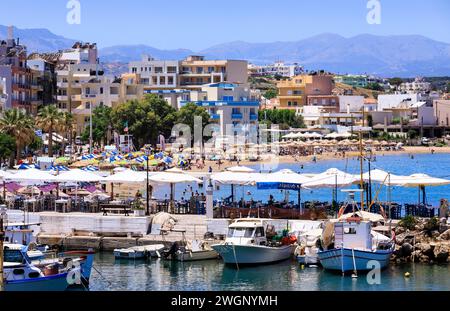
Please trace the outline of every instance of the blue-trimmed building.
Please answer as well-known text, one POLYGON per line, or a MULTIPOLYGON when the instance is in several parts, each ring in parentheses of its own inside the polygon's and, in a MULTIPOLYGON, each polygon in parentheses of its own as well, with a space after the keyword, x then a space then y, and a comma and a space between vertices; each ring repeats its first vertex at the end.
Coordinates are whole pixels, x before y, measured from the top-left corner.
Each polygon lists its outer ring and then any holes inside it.
POLYGON ((189 100, 185 100, 180 102, 181 107, 189 102, 193 102, 200 106, 205 107, 211 115, 211 122, 219 125, 222 136, 234 135, 236 127, 241 127, 246 130, 253 126, 258 125, 258 114, 260 102, 251 97, 249 87, 241 84, 229 83, 223 82, 204 85, 200 91, 191 92, 189 100))

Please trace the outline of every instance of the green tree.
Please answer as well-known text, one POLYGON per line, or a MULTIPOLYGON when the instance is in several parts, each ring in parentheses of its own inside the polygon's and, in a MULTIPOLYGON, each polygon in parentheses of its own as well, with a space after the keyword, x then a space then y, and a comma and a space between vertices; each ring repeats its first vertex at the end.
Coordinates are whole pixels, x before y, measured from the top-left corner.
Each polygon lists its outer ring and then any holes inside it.
POLYGON ((209 122, 210 116, 207 110, 203 107, 198 106, 194 103, 188 103, 180 109, 176 114, 176 124, 184 124, 188 125, 191 129, 191 133, 193 134, 194 128, 194 118, 197 116, 202 118, 202 130, 209 122))
POLYGON ((401 78, 395 77, 390 79, 389 78, 389 82, 392 86, 393 85, 397 87, 403 83, 403 80, 401 78))
MULTIPOLYGON (((73 137, 74 123, 74 118, 72 114, 68 112, 63 112, 62 117, 60 121, 59 128, 60 132, 65 139, 67 139, 67 141, 71 142, 73 137)), ((65 140, 62 147, 63 151, 65 150, 66 142, 65 140)))
POLYGON ((368 89, 376 91, 384 91, 384 88, 378 83, 370 83, 365 87, 368 89))
POLYGON ((57 132, 59 131, 59 127, 63 118, 63 115, 58 109, 55 105, 50 105, 42 108, 39 112, 36 121, 36 126, 46 132, 49 136, 48 141, 48 152, 50 157, 53 157, 53 133, 57 132))
POLYGON ((13 137, 15 141, 16 145, 15 152, 16 150, 16 158, 17 162, 19 162, 22 149, 27 145, 32 142, 35 136, 34 129, 34 123, 32 118, 21 110, 17 109, 12 109, 5 111, 3 116, 0 120, 0 132, 8 135, 13 137))
POLYGON ((129 134, 133 135, 134 141, 138 143, 141 146, 148 143, 156 143, 159 132, 167 137, 170 136, 171 130, 176 119, 176 110, 172 107, 164 100, 155 95, 151 94, 146 96, 143 100, 137 101, 138 100, 129 101, 121 105, 116 106, 112 111, 111 116, 112 123, 115 129, 122 133, 124 133, 125 124, 127 124, 129 129, 129 134))
POLYGON ((263 96, 267 99, 269 100, 274 98, 278 96, 278 92, 277 89, 272 89, 274 88, 267 90, 264 94, 263 96))
POLYGON ((267 109, 265 110, 259 110, 259 122, 262 124, 267 124, 268 126, 272 124, 277 124, 281 126, 283 123, 283 127, 303 128, 305 126, 302 116, 296 115, 296 111, 287 109, 275 109, 271 110, 267 109))
POLYGON ((14 157, 15 145, 15 141, 13 137, 9 135, 2 133, 0 133, 0 163, 4 162, 8 159, 10 159, 14 157))
MULTIPOLYGON (((100 144, 107 141, 108 129, 111 125, 112 128, 112 119, 111 121, 112 108, 105 106, 98 106, 93 110, 92 117, 93 128, 92 134, 93 138, 93 142, 100 144)), ((86 128, 82 134, 83 141, 88 141, 90 136, 90 129, 86 128)))

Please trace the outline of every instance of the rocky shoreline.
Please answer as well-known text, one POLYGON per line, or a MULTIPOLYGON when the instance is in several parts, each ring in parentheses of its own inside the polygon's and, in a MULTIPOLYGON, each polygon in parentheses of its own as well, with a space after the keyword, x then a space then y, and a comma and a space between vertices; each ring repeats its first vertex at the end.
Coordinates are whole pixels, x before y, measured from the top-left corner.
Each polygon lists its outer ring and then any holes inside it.
POLYGON ((390 260, 396 263, 419 262, 423 263, 436 264, 450 263, 450 227, 444 218, 440 222, 437 218, 427 219, 411 218, 400 222, 400 225, 395 228, 395 238, 396 244, 394 253, 390 260))

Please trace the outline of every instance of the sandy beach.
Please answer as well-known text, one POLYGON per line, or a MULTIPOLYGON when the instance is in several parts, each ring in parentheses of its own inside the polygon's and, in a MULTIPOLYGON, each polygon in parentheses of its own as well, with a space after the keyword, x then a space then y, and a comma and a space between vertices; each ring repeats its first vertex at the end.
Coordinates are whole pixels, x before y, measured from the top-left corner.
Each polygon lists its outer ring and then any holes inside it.
MULTIPOLYGON (((442 147, 412 146, 404 146, 402 150, 394 151, 377 151, 373 150, 373 154, 379 156, 390 155, 413 154, 431 154, 433 149, 435 154, 441 154, 450 153, 450 146, 442 147)), ((225 160, 221 164, 219 168, 217 161, 205 161, 205 168, 200 169, 193 165, 190 171, 195 172, 207 172, 210 166, 214 172, 222 171, 230 167, 236 166, 238 162, 225 160)), ((355 151, 353 152, 346 152, 344 157, 342 153, 326 152, 316 155, 316 161, 321 161, 343 159, 357 157, 359 153, 355 151)), ((296 163, 300 164, 313 161, 313 155, 305 156, 298 156, 284 155, 277 158, 278 163, 296 163)), ((239 165, 244 166, 263 164, 270 164, 271 160, 247 161, 249 160, 239 161, 239 165)))

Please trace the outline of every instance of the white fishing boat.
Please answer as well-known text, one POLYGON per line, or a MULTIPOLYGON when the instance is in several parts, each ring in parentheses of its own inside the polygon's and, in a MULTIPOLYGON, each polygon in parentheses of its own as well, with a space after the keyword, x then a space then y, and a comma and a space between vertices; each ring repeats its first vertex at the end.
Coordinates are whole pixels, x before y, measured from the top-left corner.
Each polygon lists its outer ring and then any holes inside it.
POLYGON ((369 217, 363 216, 371 213, 364 214, 356 210, 356 205, 354 199, 354 194, 362 190, 343 190, 349 192, 351 204, 353 205, 354 211, 351 216, 341 217, 337 220, 329 222, 326 226, 322 235, 318 257, 322 266, 328 270, 340 271, 341 273, 352 272, 356 275, 358 271, 367 271, 374 268, 374 262, 376 262, 378 268, 382 269, 388 266, 390 259, 395 247, 395 243, 390 239, 378 233, 372 232, 372 222, 369 217))
POLYGON ((68 278, 69 272, 76 272, 73 270, 68 269, 64 270, 56 269, 52 266, 48 266, 43 268, 38 268, 27 261, 26 254, 26 246, 15 244, 4 244, 4 265, 5 291, 65 291, 69 285, 68 278))
POLYGON ((208 242, 203 240, 194 240, 187 243, 186 247, 181 247, 175 254, 175 259, 179 261, 195 261, 204 260, 217 259, 220 255, 213 249, 212 249, 208 242))
POLYGON ((278 242, 272 242, 267 239, 266 234, 266 221, 262 219, 254 219, 249 218, 245 219, 239 219, 230 225, 228 235, 224 243, 212 245, 213 249, 218 252, 226 264, 233 264, 237 265, 248 264, 265 264, 277 262, 289 259, 292 255, 293 249, 293 245, 283 245, 278 242))
POLYGON ((161 252, 164 250, 165 246, 162 244, 158 244, 154 245, 138 246, 128 248, 120 249, 115 249, 113 252, 116 259, 145 259, 151 257, 160 257, 161 252))

